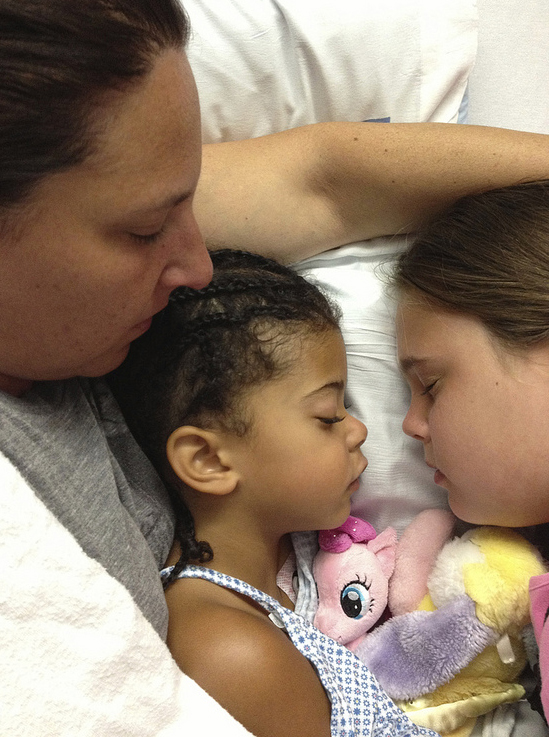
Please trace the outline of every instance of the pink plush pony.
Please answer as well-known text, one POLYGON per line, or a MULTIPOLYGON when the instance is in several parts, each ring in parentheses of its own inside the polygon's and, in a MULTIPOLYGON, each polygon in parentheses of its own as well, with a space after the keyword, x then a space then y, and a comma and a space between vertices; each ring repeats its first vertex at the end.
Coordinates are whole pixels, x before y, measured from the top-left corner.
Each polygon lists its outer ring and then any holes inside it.
POLYGON ((370 524, 358 518, 349 517, 343 525, 336 529, 319 532, 320 550, 314 558, 313 573, 318 589, 319 603, 314 623, 321 631, 352 650, 357 647, 371 628, 382 616, 386 608, 388 599, 388 583, 394 569, 397 543, 397 532, 389 527, 378 535, 370 524))

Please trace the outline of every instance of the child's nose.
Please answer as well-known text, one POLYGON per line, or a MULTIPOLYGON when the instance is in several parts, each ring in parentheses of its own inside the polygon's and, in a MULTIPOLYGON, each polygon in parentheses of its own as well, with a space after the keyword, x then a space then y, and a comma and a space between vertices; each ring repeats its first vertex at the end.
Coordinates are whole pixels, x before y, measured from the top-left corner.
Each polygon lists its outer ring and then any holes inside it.
POLYGON ((350 415, 350 417, 352 420, 352 428, 349 437, 349 444, 352 450, 361 447, 365 441, 367 437, 368 432, 366 427, 364 423, 354 416, 350 415))

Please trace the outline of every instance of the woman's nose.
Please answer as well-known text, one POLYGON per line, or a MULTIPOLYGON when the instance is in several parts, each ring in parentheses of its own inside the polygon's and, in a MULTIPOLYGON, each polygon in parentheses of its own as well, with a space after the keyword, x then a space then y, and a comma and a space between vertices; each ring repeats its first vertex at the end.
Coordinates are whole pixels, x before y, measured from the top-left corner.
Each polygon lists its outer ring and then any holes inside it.
POLYGON ((160 278, 163 287, 170 291, 179 286, 187 286, 197 290, 206 286, 211 281, 213 270, 212 263, 204 241, 192 214, 184 227, 174 234, 169 256, 160 278))

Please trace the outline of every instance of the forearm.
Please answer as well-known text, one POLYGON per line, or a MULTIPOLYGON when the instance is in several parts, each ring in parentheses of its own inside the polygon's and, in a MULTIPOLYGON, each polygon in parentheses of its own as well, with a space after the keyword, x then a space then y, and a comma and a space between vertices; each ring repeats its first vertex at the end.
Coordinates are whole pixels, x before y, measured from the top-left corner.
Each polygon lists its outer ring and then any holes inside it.
POLYGON ((294 261, 324 250, 355 241, 400 232, 409 232, 463 194, 527 180, 549 177, 549 140, 547 136, 485 127, 442 124, 325 123, 307 126, 251 140, 205 146, 202 176, 196 198, 197 218, 208 243, 213 247, 233 246, 270 254, 287 261, 294 261))

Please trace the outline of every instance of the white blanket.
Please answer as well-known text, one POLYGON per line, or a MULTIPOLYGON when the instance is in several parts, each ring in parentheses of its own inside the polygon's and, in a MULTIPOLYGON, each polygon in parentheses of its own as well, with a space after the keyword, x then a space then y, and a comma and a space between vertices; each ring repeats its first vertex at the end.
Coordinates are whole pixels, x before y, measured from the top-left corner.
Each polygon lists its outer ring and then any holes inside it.
POLYGON ((136 737, 188 735, 242 737, 250 734, 189 678, 180 672, 165 645, 139 611, 126 589, 107 574, 100 564, 86 556, 75 540, 34 494, 22 477, 4 456, 0 455, 0 643, 3 664, 0 669, 0 735, 50 737, 121 736, 136 737))

